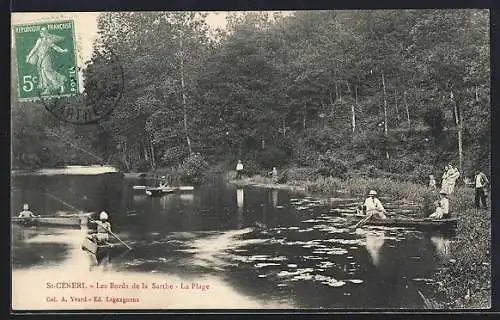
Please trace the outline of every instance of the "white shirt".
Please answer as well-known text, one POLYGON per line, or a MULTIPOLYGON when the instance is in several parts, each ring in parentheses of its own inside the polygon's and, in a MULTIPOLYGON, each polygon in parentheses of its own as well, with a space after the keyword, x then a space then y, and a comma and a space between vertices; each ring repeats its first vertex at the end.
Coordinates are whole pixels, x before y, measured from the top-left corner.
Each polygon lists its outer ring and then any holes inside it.
POLYGON ((365 207, 366 205, 366 211, 381 211, 385 212, 385 210, 382 204, 379 199, 370 197, 369 197, 365 200, 364 205, 365 207))
POLYGON ((481 174, 476 175, 475 180, 475 187, 478 188, 484 187, 486 184, 487 180, 484 176, 484 175, 480 173, 481 174))
POLYGON ((449 200, 446 198, 442 198, 439 202, 439 206, 441 209, 443 214, 445 215, 449 213, 449 200))
POLYGON ((238 163, 236 167, 236 170, 240 171, 238 170, 243 170, 243 166, 242 163, 238 163))

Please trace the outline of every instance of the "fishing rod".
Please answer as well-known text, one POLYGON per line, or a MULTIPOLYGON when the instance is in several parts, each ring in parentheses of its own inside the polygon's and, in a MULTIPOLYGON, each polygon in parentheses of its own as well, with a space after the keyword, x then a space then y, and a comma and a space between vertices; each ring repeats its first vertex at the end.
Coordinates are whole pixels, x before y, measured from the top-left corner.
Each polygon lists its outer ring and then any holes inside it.
POLYGON ((97 159, 102 163, 105 163, 104 159, 91 152, 76 145, 66 139, 65 139, 58 135, 53 131, 49 129, 46 130, 52 135, 59 138, 64 142, 65 142, 71 146, 76 149, 84 152, 92 156, 97 159))

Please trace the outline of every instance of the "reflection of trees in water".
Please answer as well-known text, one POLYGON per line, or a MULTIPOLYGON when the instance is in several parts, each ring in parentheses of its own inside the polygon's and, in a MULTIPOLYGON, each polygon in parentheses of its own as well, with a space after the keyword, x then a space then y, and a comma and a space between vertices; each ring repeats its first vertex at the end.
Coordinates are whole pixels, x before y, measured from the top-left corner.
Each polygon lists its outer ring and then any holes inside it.
POLYGON ((434 245, 436 251, 435 251, 438 257, 443 260, 449 260, 451 252, 450 251, 451 241, 442 235, 432 235, 430 239, 432 244, 434 245))
POLYGON ((278 190, 274 189, 271 191, 273 207, 277 207, 278 205, 278 190))
POLYGON ((375 233, 370 233, 366 234, 366 248, 371 257, 372 261, 373 264, 378 267, 380 264, 380 256, 381 248, 383 247, 385 240, 384 232, 379 232, 375 233))
POLYGON ((239 229, 243 228, 244 224, 244 190, 240 188, 236 190, 237 196, 237 208, 236 213, 237 217, 236 222, 236 227, 239 229))

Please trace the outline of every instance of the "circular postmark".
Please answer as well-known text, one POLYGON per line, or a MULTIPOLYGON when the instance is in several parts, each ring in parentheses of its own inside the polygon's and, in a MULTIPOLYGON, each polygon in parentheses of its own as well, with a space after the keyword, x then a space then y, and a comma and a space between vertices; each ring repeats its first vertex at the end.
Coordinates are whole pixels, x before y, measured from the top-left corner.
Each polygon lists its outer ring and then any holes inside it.
MULTIPOLYGON (((84 70, 82 70, 85 84, 83 92, 77 95, 53 97, 47 98, 40 94, 38 96, 39 100, 50 114, 62 121, 78 125, 89 124, 93 124, 105 119, 114 111, 123 94, 124 88, 124 70, 117 56, 111 52, 107 51, 96 54, 84 70)), ((78 88, 78 70, 74 70, 70 76, 70 85, 78 88)))

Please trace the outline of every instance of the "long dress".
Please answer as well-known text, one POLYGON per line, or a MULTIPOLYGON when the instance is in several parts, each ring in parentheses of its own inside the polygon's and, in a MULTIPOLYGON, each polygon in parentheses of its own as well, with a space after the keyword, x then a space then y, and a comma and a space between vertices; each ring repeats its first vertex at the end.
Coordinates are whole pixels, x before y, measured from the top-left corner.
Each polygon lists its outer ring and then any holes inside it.
POLYGON ((32 54, 28 62, 36 66, 38 74, 38 87, 42 92, 42 94, 48 94, 54 90, 59 90, 63 87, 66 80, 65 76, 57 72, 53 67, 52 56, 52 52, 55 42, 60 40, 63 38, 61 37, 53 35, 47 35, 49 36, 42 37, 37 40, 38 44, 38 48, 32 54))

